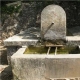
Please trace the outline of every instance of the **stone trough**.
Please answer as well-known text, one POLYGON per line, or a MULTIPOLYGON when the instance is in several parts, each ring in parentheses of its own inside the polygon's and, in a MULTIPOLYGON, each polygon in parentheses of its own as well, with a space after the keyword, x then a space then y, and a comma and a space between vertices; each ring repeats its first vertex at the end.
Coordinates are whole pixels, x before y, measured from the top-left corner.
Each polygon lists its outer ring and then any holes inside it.
POLYGON ((66 78, 72 79, 79 78, 80 76, 80 54, 68 54, 58 55, 54 55, 38 54, 23 54, 26 48, 22 47, 24 48, 20 48, 15 54, 12 55, 14 56, 11 56, 11 63, 13 71, 14 76, 14 80, 49 80, 47 79, 52 80, 56 78, 59 79, 68 79, 66 78))
MULTIPOLYGON (((51 54, 39 54, 41 53, 33 54, 35 53, 29 54, 24 54, 25 51, 29 46, 30 45, 36 46, 39 41, 43 39, 47 41, 48 40, 56 42, 56 40, 65 40, 66 42, 65 46, 66 45, 75 46, 79 46, 78 49, 80 46, 80 36, 66 36, 66 16, 65 12, 60 6, 56 5, 50 5, 45 8, 44 9, 41 14, 41 29, 35 28, 36 27, 30 28, 27 29, 27 30, 20 33, 9 38, 4 41, 4 45, 7 46, 8 46, 8 61, 12 68, 14 80, 44 80, 63 79, 75 79, 75 80, 80 78, 80 51, 77 55, 77 53, 73 54, 55 54, 57 55, 51 54)), ((60 43, 60 45, 64 45, 62 44, 60 43)), ((54 44, 53 47, 55 46, 54 44)))

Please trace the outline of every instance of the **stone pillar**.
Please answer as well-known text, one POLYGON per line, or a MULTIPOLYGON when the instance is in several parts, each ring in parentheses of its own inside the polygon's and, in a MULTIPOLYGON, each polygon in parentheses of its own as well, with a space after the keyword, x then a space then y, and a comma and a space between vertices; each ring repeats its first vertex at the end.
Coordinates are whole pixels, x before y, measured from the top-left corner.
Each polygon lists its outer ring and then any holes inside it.
POLYGON ((7 46, 7 58, 9 66, 11 63, 11 56, 17 51, 19 47, 15 46, 7 46))

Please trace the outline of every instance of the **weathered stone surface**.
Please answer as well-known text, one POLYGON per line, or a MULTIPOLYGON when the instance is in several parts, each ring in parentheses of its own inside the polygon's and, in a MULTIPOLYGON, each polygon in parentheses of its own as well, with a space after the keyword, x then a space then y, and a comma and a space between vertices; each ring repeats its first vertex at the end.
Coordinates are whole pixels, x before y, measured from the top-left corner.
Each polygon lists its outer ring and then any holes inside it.
POLYGON ((66 41, 67 41, 66 45, 79 46, 80 44, 80 36, 66 36, 66 41))
POLYGON ((32 54, 23 54, 23 53, 25 50, 25 48, 22 48, 20 49, 14 54, 13 55, 11 58, 11 62, 13 74, 14 76, 14 80, 46 80, 50 79, 48 80, 55 78, 76 78, 80 77, 80 54, 76 54, 72 55, 72 54, 67 55, 69 54, 63 55, 44 55, 34 54, 36 55, 32 54))
POLYGON ((39 28, 31 27, 33 28, 28 28, 28 29, 18 34, 8 38, 9 39, 4 40, 4 45, 7 46, 23 46, 34 45, 39 41, 40 37, 40 29, 39 28))
MULTIPOLYGON (((18 34, 8 38, 9 39, 4 40, 4 45, 7 46, 22 46, 35 45, 40 39, 40 30, 35 28, 31 28, 29 29, 24 31, 18 34), (32 32, 33 32, 33 33, 32 34, 32 32)), ((66 36, 66 40, 68 45, 71 45, 69 44, 74 45, 80 45, 80 36, 66 36)))
POLYGON ((43 38, 47 40, 52 40, 61 39, 65 39, 66 37, 66 14, 62 7, 61 7, 57 5, 50 5, 46 7, 45 7, 42 12, 41 15, 41 30, 42 34, 41 32, 42 38, 43 38), (50 24, 54 23, 53 24, 53 25, 50 24))

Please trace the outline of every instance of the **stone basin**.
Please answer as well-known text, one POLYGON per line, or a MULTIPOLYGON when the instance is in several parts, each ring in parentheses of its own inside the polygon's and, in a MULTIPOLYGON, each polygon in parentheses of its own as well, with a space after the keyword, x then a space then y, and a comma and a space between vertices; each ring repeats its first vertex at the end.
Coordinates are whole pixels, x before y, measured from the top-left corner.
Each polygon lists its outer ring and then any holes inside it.
POLYGON ((80 76, 80 54, 60 54, 56 55, 50 54, 49 55, 45 54, 24 54, 25 51, 27 47, 22 47, 24 48, 21 48, 15 53, 11 56, 11 64, 14 77, 14 80, 45 80, 49 79, 51 80, 57 78, 57 79, 74 78, 79 78, 80 76))

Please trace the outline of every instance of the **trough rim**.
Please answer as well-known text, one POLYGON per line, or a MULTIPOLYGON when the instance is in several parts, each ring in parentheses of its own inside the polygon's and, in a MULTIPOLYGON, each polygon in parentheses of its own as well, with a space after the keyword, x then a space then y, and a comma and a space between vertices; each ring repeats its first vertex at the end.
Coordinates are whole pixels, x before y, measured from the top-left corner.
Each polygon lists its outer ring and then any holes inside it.
POLYGON ((80 58, 80 54, 56 54, 58 55, 50 54, 46 55, 48 54, 23 54, 25 51, 27 47, 23 47, 21 48, 15 53, 10 57, 13 58, 35 58, 33 59, 38 58, 57 58, 55 59, 59 58, 57 59, 61 58, 59 59, 64 58, 80 58))

